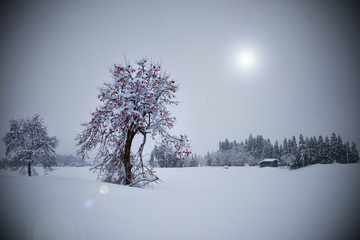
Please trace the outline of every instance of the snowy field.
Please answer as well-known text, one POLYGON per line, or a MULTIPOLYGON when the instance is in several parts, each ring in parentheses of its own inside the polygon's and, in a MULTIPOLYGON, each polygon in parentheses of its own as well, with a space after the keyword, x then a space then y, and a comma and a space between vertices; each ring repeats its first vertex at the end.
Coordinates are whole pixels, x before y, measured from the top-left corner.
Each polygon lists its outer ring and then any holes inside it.
POLYGON ((163 182, 146 189, 133 188, 103 183, 96 180, 96 175, 84 168, 73 168, 69 167, 59 168, 48 174, 30 178, 17 176, 4 170, 0 171, 1 207, 1 239, 25 239, 48 240, 62 239, 66 240, 79 239, 144 239, 148 240, 177 239, 214 239, 218 240, 233 239, 274 239, 278 240, 359 239, 360 219, 360 164, 343 165, 333 164, 331 165, 316 165, 294 171, 282 168, 234 167, 228 169, 212 167, 173 169, 158 169, 157 173, 163 182))

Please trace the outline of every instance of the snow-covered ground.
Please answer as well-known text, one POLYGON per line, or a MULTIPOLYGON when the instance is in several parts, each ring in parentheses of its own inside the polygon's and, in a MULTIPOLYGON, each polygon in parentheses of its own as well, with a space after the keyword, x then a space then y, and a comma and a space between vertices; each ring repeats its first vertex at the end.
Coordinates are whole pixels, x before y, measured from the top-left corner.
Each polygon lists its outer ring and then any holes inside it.
POLYGON ((333 164, 331 165, 318 165, 296 170, 290 170, 283 168, 233 167, 228 169, 212 167, 173 169, 158 169, 157 172, 163 181, 146 189, 141 189, 102 183, 96 180, 96 175, 84 168, 73 168, 69 167, 59 168, 49 174, 35 177, 20 177, 4 170, 0 172, 1 239, 70 239, 144 239, 148 240, 175 239, 243 239, 247 240, 256 239, 298 240, 309 239, 359 239, 360 219, 359 213, 360 195, 360 164, 343 165, 333 164))

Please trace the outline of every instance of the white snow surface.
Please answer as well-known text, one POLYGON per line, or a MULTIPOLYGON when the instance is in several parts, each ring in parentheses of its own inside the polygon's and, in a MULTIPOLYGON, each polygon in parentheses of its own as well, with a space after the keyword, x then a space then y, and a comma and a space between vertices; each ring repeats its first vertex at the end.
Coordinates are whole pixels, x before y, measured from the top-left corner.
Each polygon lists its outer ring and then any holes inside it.
POLYGON ((12 172, 0 170, 1 208, 1 239, 68 239, 144 239, 148 240, 177 239, 207 239, 211 240, 238 239, 254 240, 259 239, 295 240, 312 239, 359 239, 360 218, 358 213, 360 201, 360 164, 339 165, 316 165, 296 170, 290 170, 286 168, 234 167, 227 169, 216 167, 157 169, 157 173, 163 182, 144 189, 134 188, 105 183, 96 180, 96 175, 86 168, 66 167, 59 168, 48 174, 35 177, 15 176, 12 172))

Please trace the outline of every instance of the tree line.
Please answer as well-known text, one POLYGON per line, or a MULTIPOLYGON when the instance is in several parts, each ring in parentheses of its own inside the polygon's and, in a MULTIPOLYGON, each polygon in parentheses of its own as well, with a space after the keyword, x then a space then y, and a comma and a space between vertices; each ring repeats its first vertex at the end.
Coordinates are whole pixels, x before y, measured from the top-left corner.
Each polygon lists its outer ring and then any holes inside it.
POLYGON ((95 164, 87 161, 85 161, 83 160, 78 157, 71 154, 56 154, 56 162, 58 167, 66 167, 64 166, 77 167, 92 166, 95 164))
POLYGON ((355 143, 350 144, 349 142, 343 143, 340 135, 333 133, 330 137, 326 136, 324 138, 320 135, 319 137, 304 137, 301 133, 298 139, 294 136, 288 139, 286 137, 281 144, 276 140, 273 145, 270 139, 266 139, 259 135, 253 137, 251 133, 247 140, 238 143, 235 141, 231 142, 227 139, 219 142, 219 149, 212 153, 208 153, 204 157, 203 161, 206 166, 241 166, 248 165, 253 166, 257 165, 261 160, 269 158, 275 158, 279 160, 279 165, 284 166, 289 166, 293 169, 315 164, 346 163, 354 163, 359 162, 359 154, 355 143))
POLYGON ((152 167, 168 168, 179 167, 195 167, 199 166, 200 161, 200 157, 198 155, 194 154, 185 158, 178 158, 180 157, 175 154, 175 149, 170 146, 168 146, 164 144, 160 144, 159 146, 155 145, 152 151, 150 156, 149 165, 152 167))

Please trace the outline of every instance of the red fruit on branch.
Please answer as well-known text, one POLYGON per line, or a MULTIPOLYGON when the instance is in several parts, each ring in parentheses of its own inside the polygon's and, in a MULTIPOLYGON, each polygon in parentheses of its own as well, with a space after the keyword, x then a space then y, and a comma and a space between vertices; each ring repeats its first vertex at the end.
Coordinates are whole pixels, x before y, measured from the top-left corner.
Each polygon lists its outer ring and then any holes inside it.
MULTIPOLYGON (((160 66, 149 63, 145 60, 140 60, 137 64, 132 66, 129 64, 122 67, 116 64, 112 70, 113 77, 113 83, 107 83, 102 87, 98 96, 101 103, 100 107, 96 109, 93 120, 89 124, 84 136, 82 136, 83 144, 79 143, 79 146, 84 149, 86 154, 88 150, 95 149, 99 149, 99 157, 102 163, 100 167, 104 170, 104 177, 115 176, 114 182, 129 185, 143 176, 131 175, 136 173, 130 169, 125 169, 126 161, 130 161, 132 139, 136 133, 150 133, 152 137, 160 136, 160 139, 164 144, 173 146, 178 159, 184 159, 183 155, 188 155, 189 153, 186 136, 177 137, 169 135, 168 130, 174 126, 175 118, 171 117, 167 107, 176 103, 175 101, 168 100, 173 98, 176 88, 174 85, 175 81, 169 80, 169 75, 164 72, 160 71, 160 66), (119 157, 118 152, 126 153, 126 159, 119 157), (107 173, 105 169, 114 169, 112 173, 107 173), (106 151, 111 154, 105 154, 106 151)), ((140 169, 138 164, 140 160, 138 159, 133 162, 133 169, 140 169)))

